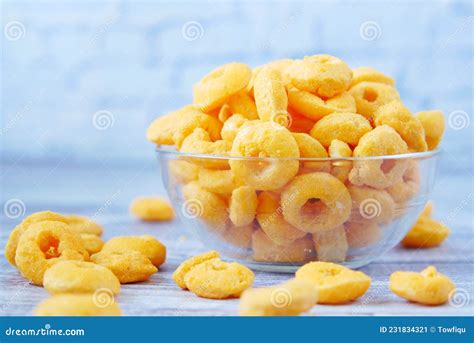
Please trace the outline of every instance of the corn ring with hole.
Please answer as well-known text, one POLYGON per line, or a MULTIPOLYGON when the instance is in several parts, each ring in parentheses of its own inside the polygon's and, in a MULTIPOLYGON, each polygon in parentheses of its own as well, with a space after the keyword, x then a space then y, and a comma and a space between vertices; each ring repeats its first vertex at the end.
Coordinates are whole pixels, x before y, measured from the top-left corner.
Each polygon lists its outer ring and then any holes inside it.
POLYGON ((66 217, 54 212, 48 211, 43 211, 34 213, 28 216, 19 224, 12 230, 9 236, 7 243, 5 247, 5 256, 7 260, 11 265, 16 266, 15 259, 16 250, 20 239, 22 234, 28 229, 30 225, 39 222, 47 220, 52 221, 57 221, 65 223, 68 223, 68 219, 66 217))
MULTIPOLYGON (((353 184, 359 186, 365 185, 379 189, 384 189, 393 185, 400 181, 407 168, 407 160, 403 159, 393 159, 388 158, 377 160, 354 161, 352 170, 349 175, 349 181, 353 184)), ((354 157, 393 155, 404 154, 408 152, 407 144, 394 129, 385 125, 377 127, 362 137, 353 152, 354 157)))
POLYGON ((281 201, 284 218, 291 224, 300 230, 310 233, 314 233, 333 229, 342 224, 348 219, 351 213, 352 201, 349 192, 344 184, 337 178, 327 173, 316 172, 296 176, 285 189, 281 196, 281 201))
POLYGON ((392 86, 383 83, 373 82, 365 82, 365 81, 357 84, 350 88, 349 92, 353 97, 356 104, 357 112, 371 121, 373 120, 373 115, 376 110, 382 106, 394 100, 399 100, 400 96, 397 90, 392 86))
MULTIPOLYGON (((235 138, 232 147, 231 156, 238 157, 288 158, 296 158, 300 157, 298 145, 290 132, 285 128, 281 127, 269 122, 261 122, 241 129, 235 138)), ((257 190, 266 190, 279 189, 295 176, 299 168, 299 164, 298 160, 277 160, 270 159, 266 161, 258 160, 230 159, 229 163, 235 177, 257 190)))
POLYGON ((63 260, 70 260, 87 261, 89 256, 78 233, 71 230, 67 224, 55 221, 42 221, 30 225, 27 231, 22 234, 17 247, 15 258, 16 264, 22 275, 36 285, 42 285, 44 274, 48 268, 63 260))

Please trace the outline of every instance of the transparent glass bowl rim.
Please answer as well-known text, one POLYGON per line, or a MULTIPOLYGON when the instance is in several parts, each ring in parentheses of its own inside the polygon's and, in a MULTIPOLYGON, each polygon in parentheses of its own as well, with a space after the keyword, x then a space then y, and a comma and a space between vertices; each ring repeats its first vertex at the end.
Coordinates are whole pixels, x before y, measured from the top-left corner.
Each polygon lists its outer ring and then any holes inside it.
POLYGON ((300 161, 323 162, 346 161, 357 161, 380 160, 416 159, 426 159, 438 156, 441 152, 441 149, 437 149, 424 152, 406 153, 404 154, 392 155, 372 156, 356 157, 318 158, 286 157, 255 157, 233 156, 217 155, 205 154, 185 153, 177 151, 176 149, 170 146, 163 146, 157 145, 155 151, 160 154, 172 156, 177 158, 181 157, 217 160, 231 160, 263 162, 266 161, 293 161, 295 160, 300 161))

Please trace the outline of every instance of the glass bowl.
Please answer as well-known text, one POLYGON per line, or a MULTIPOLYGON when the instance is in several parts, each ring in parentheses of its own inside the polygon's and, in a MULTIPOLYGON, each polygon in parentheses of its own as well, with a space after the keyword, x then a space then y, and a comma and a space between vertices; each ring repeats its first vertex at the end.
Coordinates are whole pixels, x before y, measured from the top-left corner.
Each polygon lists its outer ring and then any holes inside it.
POLYGON ((173 206, 188 232, 201 241, 207 250, 218 250, 224 258, 241 262, 256 270, 283 272, 293 272, 300 266, 310 261, 328 261, 342 264, 352 268, 357 268, 368 264, 399 243, 413 225, 429 198, 433 188, 439 151, 388 156, 340 158, 277 158, 233 157, 182 153, 159 146, 157 152, 161 166, 163 182, 173 206))

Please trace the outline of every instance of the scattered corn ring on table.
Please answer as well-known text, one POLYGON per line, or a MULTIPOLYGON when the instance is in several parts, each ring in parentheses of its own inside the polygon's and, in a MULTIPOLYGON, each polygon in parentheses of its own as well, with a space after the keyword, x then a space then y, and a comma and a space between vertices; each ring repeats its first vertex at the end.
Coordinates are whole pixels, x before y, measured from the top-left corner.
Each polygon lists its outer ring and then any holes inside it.
MULTIPOLYGON (((121 285, 121 291, 115 298, 124 315, 139 316, 183 316, 188 315, 231 316, 239 314, 239 299, 216 300, 201 298, 191 292, 180 289, 172 279, 172 275, 180 263, 186 259, 209 250, 203 246, 187 232, 178 219, 157 223, 137 220, 128 210, 133 199, 139 196, 150 194, 150 189, 156 194, 165 194, 158 176, 158 167, 155 161, 130 168, 117 168, 105 165, 99 167, 89 168, 70 165, 66 162, 60 169, 44 165, 33 168, 29 165, 15 164, 2 164, 1 204, 5 204, 11 199, 20 199, 23 205, 20 212, 3 212, 1 218, 0 244, 4 247, 11 231, 22 219, 33 212, 51 210, 60 213, 74 213, 88 216, 102 225, 104 242, 115 236, 128 235, 153 235, 167 247, 166 261, 148 281, 121 285), (67 185, 57 187, 60 179, 67 180, 67 185), (28 173, 21 173, 17 170, 28 170, 28 173)), ((306 314, 315 316, 338 315, 471 315, 473 310, 474 283, 472 219, 469 204, 472 198, 465 186, 469 181, 469 175, 458 174, 439 178, 437 187, 433 195, 435 206, 434 217, 449 224, 452 233, 440 247, 426 249, 409 249, 398 246, 374 262, 360 270, 371 277, 372 282, 368 291, 356 301, 342 305, 316 305, 306 314), (425 306, 409 302, 390 291, 389 280, 391 273, 402 270, 419 272, 433 264, 438 271, 448 276, 456 285, 458 292, 450 302, 440 306, 425 306), (444 201, 449 198, 449 205, 444 201)), ((2 256, 0 274, 0 290, 1 315, 31 315, 35 306, 50 296, 44 288, 32 285, 2 256)), ((254 287, 265 287, 281 284, 292 278, 295 274, 282 274, 255 271, 254 287)))

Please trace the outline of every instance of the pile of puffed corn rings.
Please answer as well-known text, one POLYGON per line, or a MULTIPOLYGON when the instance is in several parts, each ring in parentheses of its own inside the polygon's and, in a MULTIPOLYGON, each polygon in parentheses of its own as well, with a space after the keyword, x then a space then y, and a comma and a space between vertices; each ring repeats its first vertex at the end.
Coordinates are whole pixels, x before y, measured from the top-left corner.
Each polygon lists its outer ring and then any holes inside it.
MULTIPOLYGON (((297 60, 278 60, 253 69, 242 63, 229 63, 212 71, 193 87, 193 104, 158 118, 148 127, 147 138, 158 145, 174 145, 178 151, 191 157, 171 161, 168 167, 175 180, 180 183, 185 200, 197 200, 201 206, 199 218, 229 243, 242 248, 251 247, 255 261, 304 263, 289 281, 272 287, 251 289, 255 273, 239 263, 221 261, 218 251, 209 251, 186 260, 174 272, 173 279, 180 288, 191 291, 200 297, 218 299, 241 297, 240 310, 241 315, 296 315, 308 311, 316 304, 339 304, 351 302, 362 296, 370 287, 371 279, 365 274, 331 262, 344 261, 348 248, 366 246, 378 238, 379 226, 397 215, 396 208, 416 195, 419 178, 416 162, 398 160, 387 169, 379 159, 365 164, 343 159, 351 157, 386 156, 433 150, 439 145, 444 132, 444 118, 442 112, 436 110, 413 113, 403 105, 392 78, 374 69, 365 67, 352 69, 340 59, 327 55, 316 55, 297 60), (376 219, 364 217, 358 209, 366 198, 376 199, 382 208, 376 219), (197 158, 193 154, 231 157, 227 159, 197 158), (310 159, 342 159, 336 162, 310 159), (253 163, 248 157, 264 159, 253 163)), ((115 237, 103 243, 101 225, 85 217, 39 211, 27 217, 11 232, 5 251, 6 259, 34 284, 42 286, 53 296, 39 304, 33 312, 37 315, 121 315, 117 302, 103 300, 104 294, 112 297, 120 292, 121 284, 145 281, 166 261, 166 247, 150 235, 115 237)), ((421 272, 394 272, 390 278, 390 290, 405 299, 427 305, 445 304, 455 287, 450 279, 430 266, 421 272)), ((402 242, 405 247, 424 248, 438 246, 449 234, 449 228, 431 218, 430 203, 402 242)), ((131 213, 145 221, 172 220, 175 212, 162 198, 138 198, 131 204, 131 213)))

